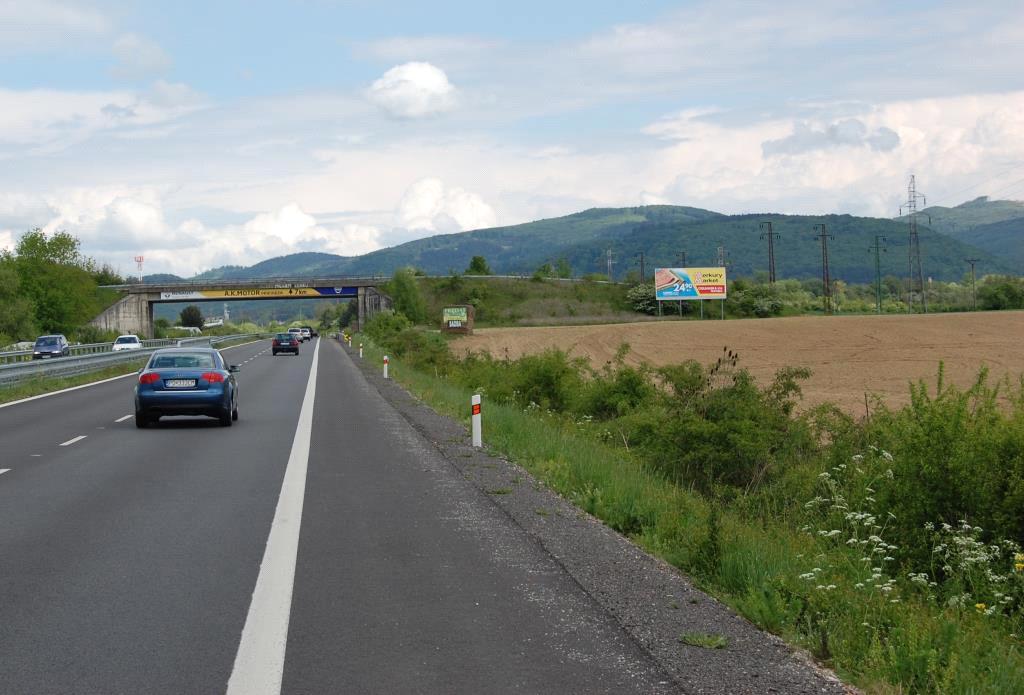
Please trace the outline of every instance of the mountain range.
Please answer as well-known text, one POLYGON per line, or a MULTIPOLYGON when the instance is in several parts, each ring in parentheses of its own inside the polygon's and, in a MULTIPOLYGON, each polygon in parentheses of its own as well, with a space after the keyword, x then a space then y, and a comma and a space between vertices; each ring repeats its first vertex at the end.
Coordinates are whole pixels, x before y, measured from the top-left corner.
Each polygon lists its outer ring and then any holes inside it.
MULTIPOLYGON (((693 267, 717 265, 721 246, 732 276, 749 276, 768 269, 767 240, 763 233, 770 222, 775 238, 776 275, 780 278, 821 277, 821 230, 826 231, 831 277, 851 282, 873 282, 876 260, 872 249, 877 237, 881 243, 880 266, 883 275, 907 276, 909 264, 908 226, 906 218, 889 219, 835 215, 816 216, 771 214, 728 215, 692 207, 660 205, 629 208, 595 208, 562 217, 516 225, 432 236, 358 256, 306 252, 272 258, 250 266, 225 266, 204 272, 193 279, 390 275, 396 268, 412 266, 432 276, 464 271, 473 256, 484 256, 494 274, 530 274, 541 265, 567 259, 575 276, 606 272, 609 250, 613 261, 613 278, 618 279, 639 266, 641 253, 648 277, 654 268, 684 265, 693 267)), ((924 276, 939 280, 962 280, 968 268, 965 259, 975 258, 979 274, 1021 274, 1024 269, 1024 202, 994 201, 982 197, 955 207, 929 207, 917 215, 924 276)), ((176 276, 147 276, 147 282, 168 282, 176 276)))

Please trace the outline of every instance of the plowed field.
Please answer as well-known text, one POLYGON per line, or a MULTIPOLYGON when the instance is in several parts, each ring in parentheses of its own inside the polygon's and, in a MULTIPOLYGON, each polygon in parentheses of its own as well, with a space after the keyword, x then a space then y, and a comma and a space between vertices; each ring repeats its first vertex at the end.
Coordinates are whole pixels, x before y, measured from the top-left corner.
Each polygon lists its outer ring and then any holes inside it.
POLYGON ((694 359, 706 363, 714 362, 726 347, 740 354, 740 364, 764 383, 782 366, 805 366, 814 374, 804 385, 804 407, 830 400, 852 414, 862 415, 865 410, 865 394, 876 395, 892 407, 908 402, 908 382, 924 379, 933 387, 939 363, 944 361, 948 380, 962 386, 970 385, 983 365, 989 366, 993 377, 1018 379, 1024 372, 1024 312, 980 312, 974 313, 920 315, 805 317, 716 321, 675 321, 586 326, 532 327, 482 329, 453 343, 456 350, 488 351, 497 356, 515 357, 555 347, 589 358, 596 367, 613 358, 618 346, 625 341, 631 346, 628 361, 663 365, 694 359))

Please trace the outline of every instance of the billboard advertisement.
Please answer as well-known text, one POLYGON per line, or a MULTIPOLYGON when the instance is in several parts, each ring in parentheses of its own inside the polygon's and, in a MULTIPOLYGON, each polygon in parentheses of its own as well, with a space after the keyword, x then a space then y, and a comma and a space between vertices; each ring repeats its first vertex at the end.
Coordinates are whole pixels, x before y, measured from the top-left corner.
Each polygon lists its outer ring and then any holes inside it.
POLYGON ((228 289, 164 291, 160 293, 160 301, 220 300, 239 299, 284 299, 307 298, 352 297, 357 296, 357 287, 245 287, 228 289))
POLYGON ((706 267, 704 268, 659 268, 655 270, 655 291, 657 300, 682 300, 727 299, 726 271, 725 267, 706 267))

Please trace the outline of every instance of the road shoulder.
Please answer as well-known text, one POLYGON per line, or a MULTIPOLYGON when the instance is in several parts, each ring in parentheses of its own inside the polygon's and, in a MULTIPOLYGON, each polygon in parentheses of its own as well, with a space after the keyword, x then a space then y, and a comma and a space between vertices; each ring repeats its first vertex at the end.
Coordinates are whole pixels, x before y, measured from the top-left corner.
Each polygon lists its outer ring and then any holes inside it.
POLYGON ((673 677, 684 692, 705 693, 847 693, 856 691, 781 640, 760 630, 711 596, 695 588, 678 570, 651 555, 555 493, 517 464, 470 447, 468 431, 462 424, 435 412, 392 380, 384 380, 376 367, 353 357, 354 352, 345 350, 371 385, 468 480, 483 491, 501 490, 507 494, 489 494, 490 499, 564 568, 574 581, 621 625, 623 629, 673 677), (728 646, 722 649, 706 649, 681 643, 679 636, 690 633, 718 634, 728 638, 728 646))

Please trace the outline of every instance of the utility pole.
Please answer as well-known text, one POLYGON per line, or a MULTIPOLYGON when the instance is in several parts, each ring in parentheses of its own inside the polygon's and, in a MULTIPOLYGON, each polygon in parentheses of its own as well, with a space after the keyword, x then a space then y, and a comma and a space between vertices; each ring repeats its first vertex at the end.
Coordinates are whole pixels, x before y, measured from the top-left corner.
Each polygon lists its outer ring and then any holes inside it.
POLYGON ((921 263, 920 244, 917 223, 917 202, 919 198, 926 204, 926 197, 922 194, 917 192, 915 176, 912 174, 909 179, 907 201, 901 208, 901 216, 905 207, 908 215, 909 237, 909 278, 908 311, 913 312, 914 293, 920 294, 923 313, 927 313, 927 296, 923 278, 923 272, 921 263))
MULTIPOLYGON (((727 255, 724 244, 718 246, 717 251, 717 259, 719 267, 726 268, 726 259, 727 255)), ((725 301, 724 297, 721 301, 721 317, 723 321, 725 318, 725 301)))
POLYGON ((613 252, 611 248, 606 251, 607 277, 609 282, 613 282, 613 276, 612 269, 615 262, 613 259, 613 252))
POLYGON ((972 296, 972 310, 977 311, 976 283, 975 266, 976 263, 982 259, 970 258, 964 260, 970 264, 971 270, 972 296))
POLYGON ((769 279, 770 284, 774 284, 776 281, 774 244, 774 238, 779 238, 779 234, 772 231, 772 222, 768 221, 759 223, 759 228, 762 232, 759 238, 768 240, 769 279))
POLYGON ((832 295, 827 242, 829 238, 834 239, 834 236, 827 233, 827 228, 825 224, 815 224, 814 229, 819 232, 815 238, 820 238, 822 246, 822 271, 824 311, 826 315, 832 315, 832 295))
POLYGON ((678 267, 685 267, 686 263, 687 255, 685 251, 676 253, 676 262, 679 264, 678 267))
POLYGON ((880 268, 880 253, 886 252, 886 247, 881 243, 886 241, 886 236, 876 235, 873 245, 868 249, 873 251, 875 256, 875 281, 876 297, 877 313, 882 314, 882 309, 881 281, 880 268))
POLYGON ((643 284, 645 280, 645 257, 644 252, 640 252, 639 255, 640 277, 640 284, 643 284))

